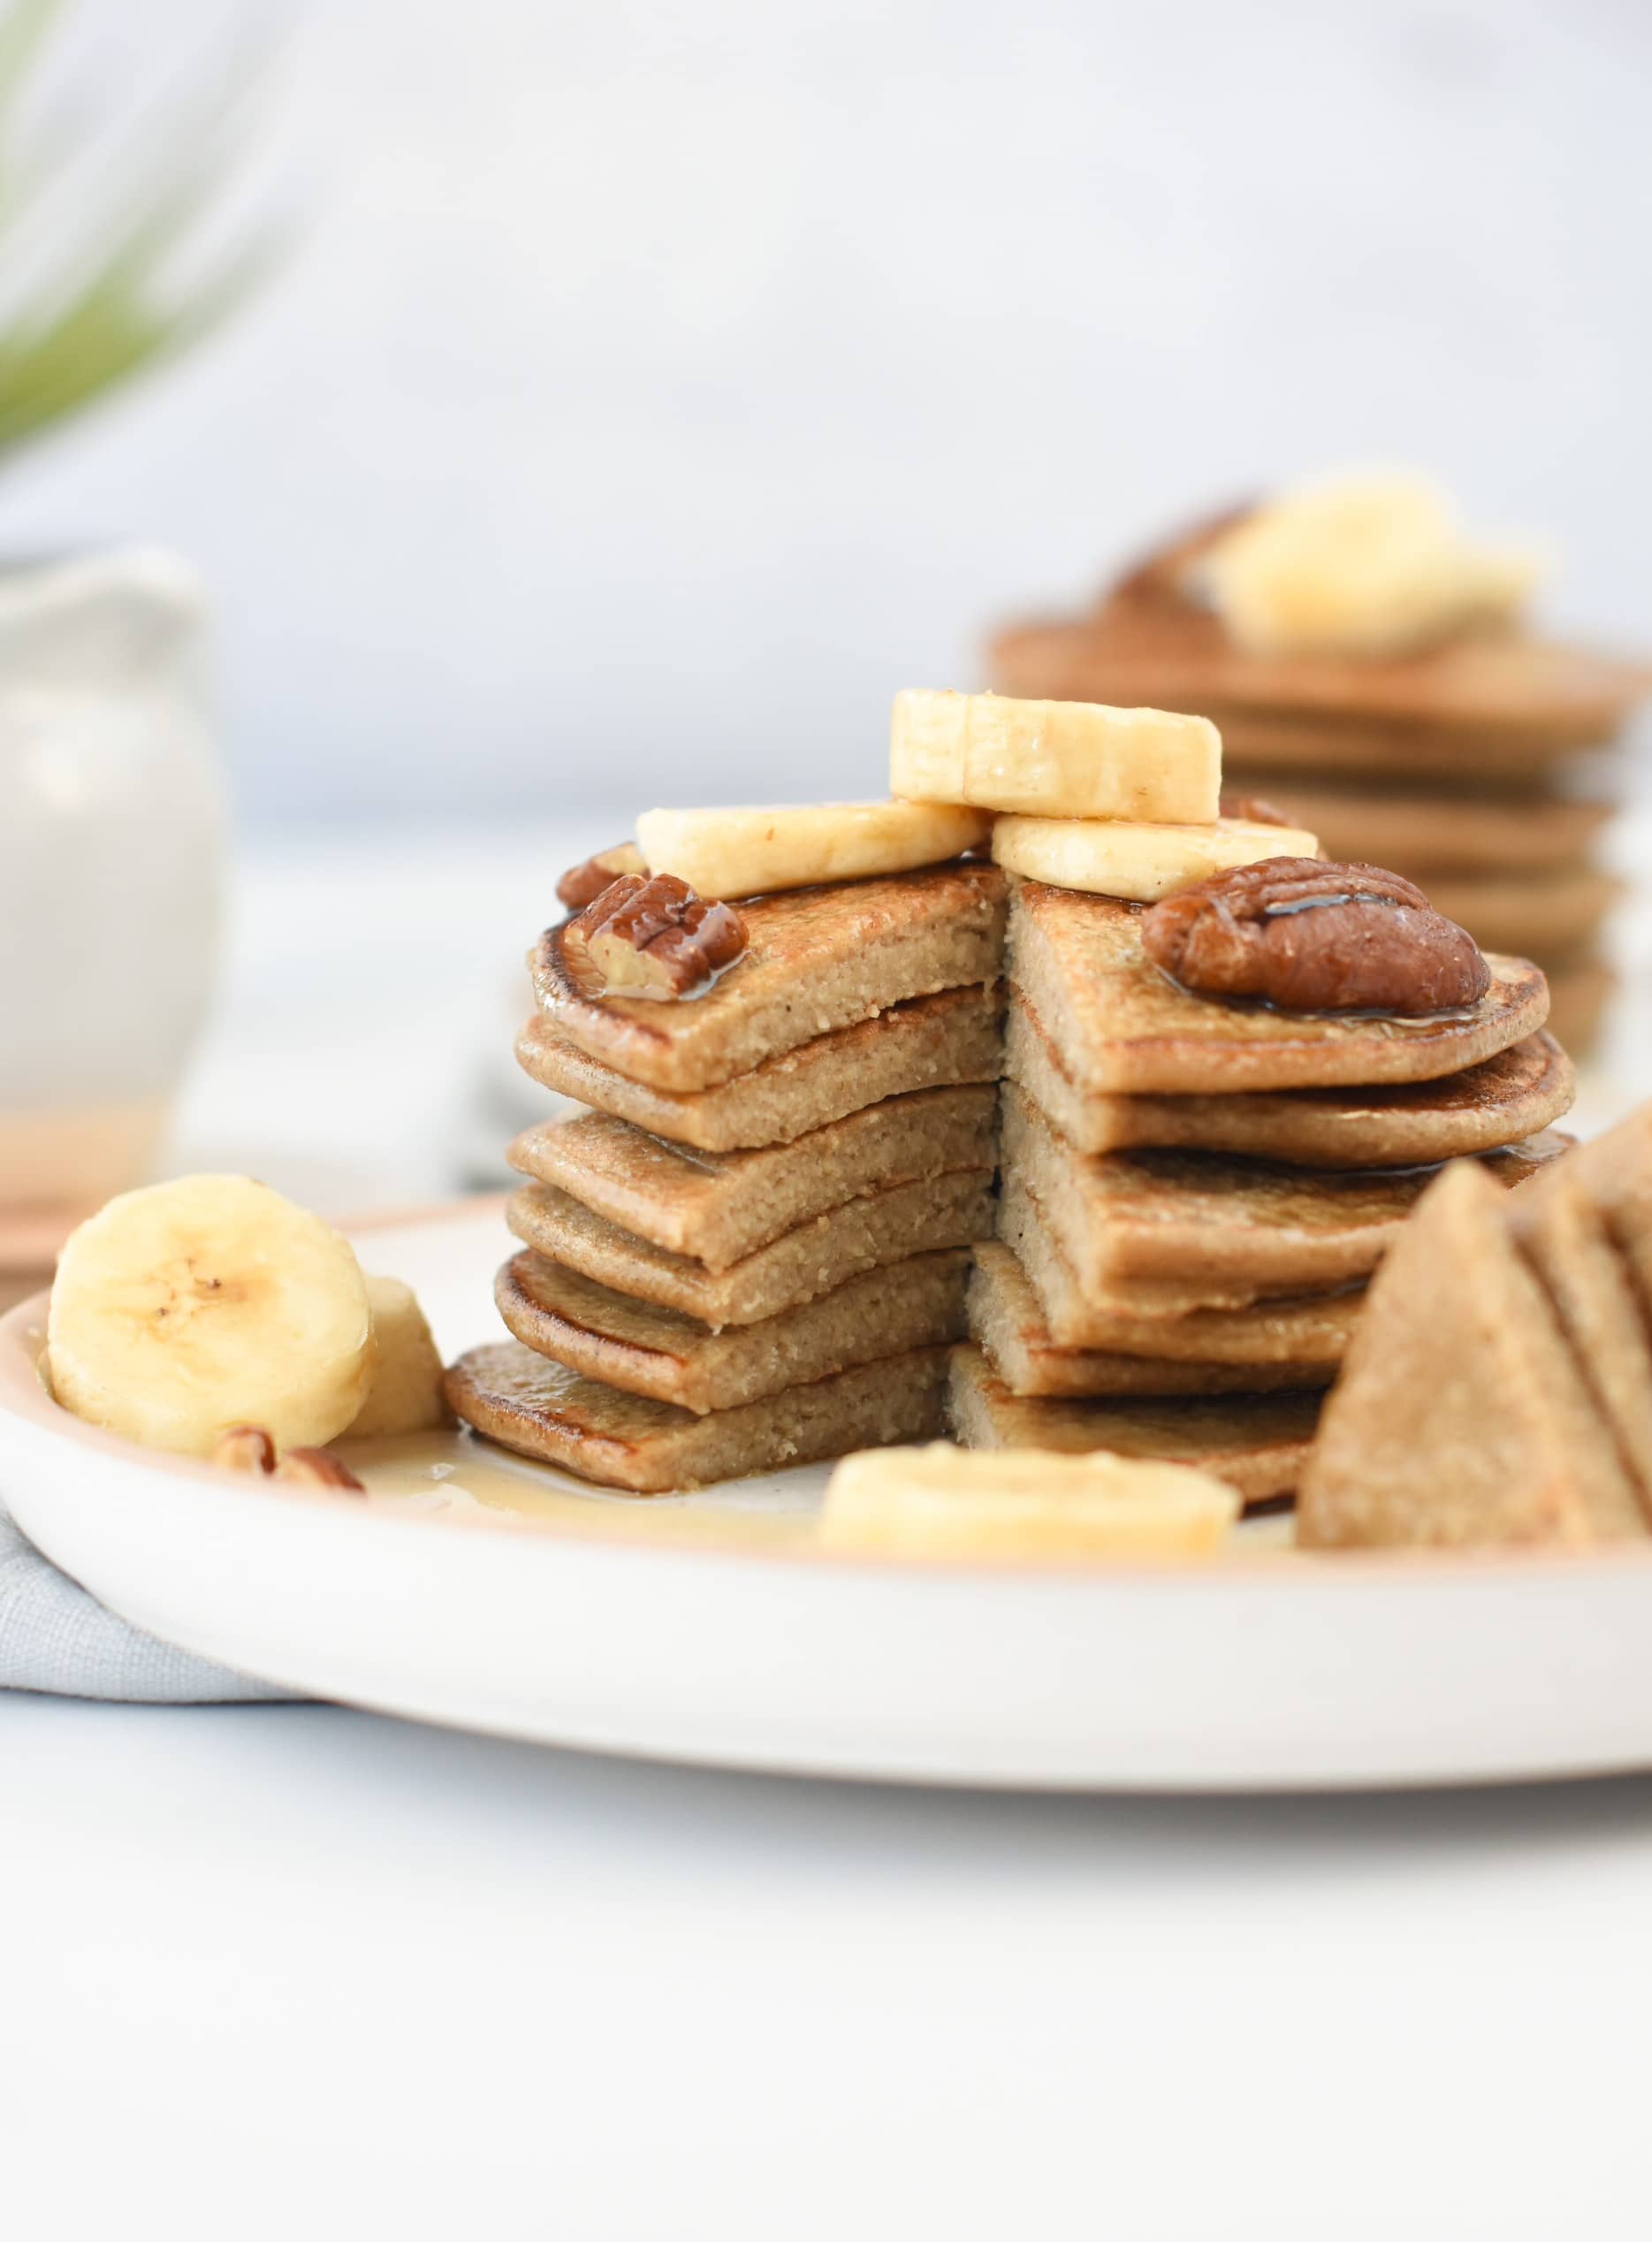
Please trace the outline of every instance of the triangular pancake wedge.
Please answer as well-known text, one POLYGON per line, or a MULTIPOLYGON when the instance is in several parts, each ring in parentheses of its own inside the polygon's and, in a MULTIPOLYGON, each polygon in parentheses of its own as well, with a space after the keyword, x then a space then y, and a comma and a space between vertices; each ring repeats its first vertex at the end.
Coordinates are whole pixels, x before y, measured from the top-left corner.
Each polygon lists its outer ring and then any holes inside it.
POLYGON ((1645 1535, 1646 1523, 1613 1438, 1595 1405, 1542 1288, 1512 1243, 1504 1194, 1475 1166, 1451 1166, 1430 1188, 1372 1283, 1363 1319, 1322 1418, 1319 1439, 1298 1492, 1298 1540, 1314 1547, 1520 1544, 1584 1544, 1645 1535))
POLYGON ((1639 1487, 1643 1503, 1652 1509, 1652 1358, 1643 1286, 1652 1243, 1647 1216, 1652 1208, 1652 1115, 1644 1111, 1559 1162, 1552 1171, 1511 1194, 1510 1211, 1515 1238, 1550 1296, 1581 1370, 1639 1487))

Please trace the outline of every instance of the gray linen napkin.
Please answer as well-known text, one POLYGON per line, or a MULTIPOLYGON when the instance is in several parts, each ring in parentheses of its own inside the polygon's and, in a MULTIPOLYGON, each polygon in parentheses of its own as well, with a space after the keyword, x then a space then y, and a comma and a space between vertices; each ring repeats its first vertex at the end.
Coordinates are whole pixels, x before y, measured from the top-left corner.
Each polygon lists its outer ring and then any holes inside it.
POLYGON ((185 1704, 281 1700, 290 1693, 237 1674, 160 1642, 114 1616, 38 1552, 0 1506, 0 1688, 133 1703, 185 1704))

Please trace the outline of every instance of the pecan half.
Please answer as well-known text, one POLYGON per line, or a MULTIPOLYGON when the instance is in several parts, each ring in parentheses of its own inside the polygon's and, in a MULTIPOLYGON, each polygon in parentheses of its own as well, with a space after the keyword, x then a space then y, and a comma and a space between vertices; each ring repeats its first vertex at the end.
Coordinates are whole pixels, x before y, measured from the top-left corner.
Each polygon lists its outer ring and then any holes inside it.
POLYGON ((1265 797, 1246 796, 1224 789, 1219 796, 1219 813, 1221 817, 1259 824, 1290 827, 1298 822, 1265 797))
POLYGON ((727 904, 702 899, 674 874, 621 875, 562 930, 563 955, 583 995, 677 999, 704 986, 742 953, 749 939, 743 920, 727 904))
POLYGON ((1319 1011, 1360 1010, 1419 1016, 1472 1005, 1490 988, 1490 970, 1468 933, 1430 908, 1423 893, 1407 880, 1374 867, 1281 857, 1227 871, 1153 904, 1142 917, 1142 941, 1147 956, 1183 986, 1201 995, 1260 1000, 1285 1010, 1319 1011))
POLYGON ((646 877, 648 868, 636 843, 627 841, 604 849, 564 873, 556 885, 556 896, 569 911, 582 911, 597 899, 615 879, 627 874, 646 877))

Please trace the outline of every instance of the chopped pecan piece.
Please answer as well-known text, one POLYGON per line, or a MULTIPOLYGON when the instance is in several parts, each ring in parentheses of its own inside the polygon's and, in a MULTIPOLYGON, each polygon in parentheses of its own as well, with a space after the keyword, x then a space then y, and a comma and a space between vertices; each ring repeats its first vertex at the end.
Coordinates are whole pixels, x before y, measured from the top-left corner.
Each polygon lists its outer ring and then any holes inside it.
POLYGON ((1282 1009, 1306 1011, 1374 1010, 1411 1017, 1475 1004, 1490 988, 1490 970, 1468 933, 1430 908, 1421 890, 1397 875, 1373 867, 1280 857, 1225 872, 1153 905, 1143 916, 1141 938, 1147 956, 1179 983, 1200 995, 1260 1000, 1282 1009))
POLYGON ((216 1444, 209 1460, 220 1468, 260 1475, 270 1474, 276 1468, 276 1452, 274 1441, 267 1430, 256 1425, 242 1425, 225 1430, 216 1444))
POLYGON ((671 1000, 685 996, 704 985, 741 955, 749 940, 742 919, 725 903, 704 900, 675 876, 663 873, 648 878, 623 874, 562 930, 563 955, 584 995, 620 995, 671 1000))
POLYGON ((633 842, 622 842, 599 851, 563 874, 556 887, 557 898, 570 911, 582 911, 595 901, 614 880, 627 874, 646 877, 647 866, 639 849, 633 842))
POLYGON ((1265 797, 1246 796, 1224 789, 1219 797, 1219 813, 1222 818, 1288 827, 1297 825, 1298 821, 1265 797))

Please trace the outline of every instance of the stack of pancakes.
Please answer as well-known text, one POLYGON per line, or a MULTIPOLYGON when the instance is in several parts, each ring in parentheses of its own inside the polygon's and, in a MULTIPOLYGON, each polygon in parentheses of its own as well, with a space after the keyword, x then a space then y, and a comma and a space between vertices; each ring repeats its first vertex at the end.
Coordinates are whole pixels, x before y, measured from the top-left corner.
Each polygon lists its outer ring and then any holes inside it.
POLYGON ((1140 906, 1024 881, 1011 900, 998 1240, 978 1247, 969 1317, 980 1353, 961 1353, 953 1370, 952 1418, 965 1445, 1108 1450, 1200 1463, 1257 1503, 1294 1490, 1313 1434, 1320 1392, 1333 1380, 1362 1308, 1365 1285, 1442 1159, 1477 1155, 1498 1182, 1520 1182, 1565 1143, 1549 1128, 1572 1103, 1572 1069, 1544 1025, 1547 995, 1542 972, 1521 959, 1491 956, 1492 988, 1465 1012, 1411 1019, 1288 1013, 1205 1001, 1172 983, 1143 952, 1140 906))
POLYGON ((636 1494, 689 1487, 887 1443, 932 1437, 942 1430, 948 1346, 963 1336, 971 1245, 991 1233, 1006 879, 991 864, 963 863, 772 895, 740 905, 750 943, 736 970, 683 1003, 581 995, 563 955, 564 926, 545 934, 530 961, 540 1009, 518 1041, 527 1072, 590 1110, 530 1129, 512 1146, 512 1163, 528 1179, 509 1201, 508 1220, 522 1247, 499 1273, 496 1300, 513 1339, 468 1354, 449 1379, 455 1407, 476 1428, 523 1452, 636 1494))
POLYGON ((1328 858, 1378 864, 1412 879, 1483 947, 1531 957, 1549 978, 1554 1028, 1571 1048, 1581 1049, 1593 1035, 1611 986, 1601 932, 1618 889, 1592 853, 1610 813, 1618 759, 1612 751, 1649 681, 1645 668, 1504 629, 1462 632, 1425 650, 1381 658, 1245 652, 1194 595, 1192 566, 1234 515, 1181 537, 1112 587, 1090 615, 1004 630, 991 647, 992 683, 1006 694, 1199 711, 1221 728, 1228 780, 1244 793, 1265 794, 1291 823, 1316 831, 1328 858))

